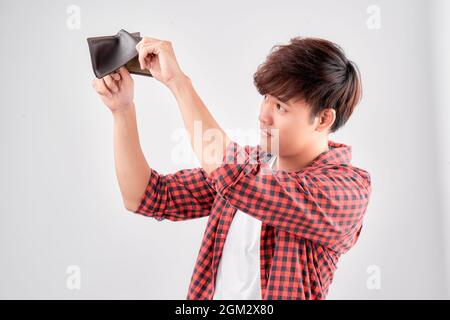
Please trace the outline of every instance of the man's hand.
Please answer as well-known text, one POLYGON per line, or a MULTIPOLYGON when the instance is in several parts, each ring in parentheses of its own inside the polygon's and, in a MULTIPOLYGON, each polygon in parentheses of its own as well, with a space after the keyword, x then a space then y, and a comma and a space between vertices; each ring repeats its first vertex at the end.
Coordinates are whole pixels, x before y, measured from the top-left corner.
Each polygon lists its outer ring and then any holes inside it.
POLYGON ((141 41, 135 46, 139 54, 139 60, 141 69, 148 69, 152 74, 154 78, 170 88, 174 82, 181 78, 185 77, 177 61, 171 42, 148 37, 143 37, 141 41))
POLYGON ((92 85, 100 97, 103 102, 112 112, 123 111, 132 107, 134 102, 134 83, 132 78, 128 71, 125 67, 121 67, 118 72, 106 76, 101 79, 95 79, 92 81, 92 85))

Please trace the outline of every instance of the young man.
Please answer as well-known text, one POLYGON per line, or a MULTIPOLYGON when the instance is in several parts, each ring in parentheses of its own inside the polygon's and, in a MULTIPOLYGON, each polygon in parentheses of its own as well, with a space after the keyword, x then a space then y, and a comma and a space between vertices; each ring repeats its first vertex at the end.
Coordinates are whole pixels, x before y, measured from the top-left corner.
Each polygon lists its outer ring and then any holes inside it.
POLYGON ((137 130, 132 77, 124 67, 119 72, 93 81, 93 85, 103 101, 112 111, 114 122, 114 150, 117 177, 126 210, 162 220, 178 221, 209 216, 205 232, 186 299, 324 299, 328 292, 339 257, 350 249, 358 239, 371 192, 371 182, 369 172, 351 165, 351 147, 328 139, 328 135, 343 126, 351 115, 361 96, 361 85, 359 73, 355 64, 346 58, 341 48, 329 41, 313 38, 292 38, 289 44, 276 46, 254 75, 254 82, 260 94, 264 96, 260 111, 261 143, 256 146, 241 146, 227 136, 214 119, 195 91, 190 78, 181 71, 170 42, 146 37, 137 46, 141 68, 148 68, 155 79, 167 86, 175 96, 195 152, 201 163, 199 168, 185 169, 169 174, 161 174, 148 166, 141 149, 137 130), (194 121, 202 121, 201 149, 195 146, 194 121), (217 134, 211 143, 202 136, 212 131, 217 134), (204 149, 215 151, 206 155, 204 149))

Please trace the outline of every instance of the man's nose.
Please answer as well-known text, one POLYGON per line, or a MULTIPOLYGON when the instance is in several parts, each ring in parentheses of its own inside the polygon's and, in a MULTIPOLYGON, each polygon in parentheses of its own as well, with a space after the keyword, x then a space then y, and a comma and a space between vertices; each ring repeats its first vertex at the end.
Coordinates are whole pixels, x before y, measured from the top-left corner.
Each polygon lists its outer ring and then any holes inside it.
POLYGON ((268 127, 268 126, 272 125, 273 120, 269 110, 269 108, 263 106, 260 111, 259 117, 258 118, 260 122, 264 124, 264 126, 268 127))

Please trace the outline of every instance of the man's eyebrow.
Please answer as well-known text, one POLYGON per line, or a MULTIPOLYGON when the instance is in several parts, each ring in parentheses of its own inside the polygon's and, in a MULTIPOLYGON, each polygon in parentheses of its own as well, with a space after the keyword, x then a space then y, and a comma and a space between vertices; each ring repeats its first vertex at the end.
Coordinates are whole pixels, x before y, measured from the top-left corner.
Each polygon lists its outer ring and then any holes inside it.
POLYGON ((293 106, 289 103, 287 102, 289 101, 285 101, 277 97, 276 99, 278 100, 287 106, 291 108, 293 106))
POLYGON ((289 102, 282 99, 277 96, 273 96, 275 99, 281 102, 290 108, 294 107, 289 103, 287 103, 289 102))
POLYGON ((290 108, 294 107, 290 104, 291 103, 286 102, 284 104, 288 106, 290 108))

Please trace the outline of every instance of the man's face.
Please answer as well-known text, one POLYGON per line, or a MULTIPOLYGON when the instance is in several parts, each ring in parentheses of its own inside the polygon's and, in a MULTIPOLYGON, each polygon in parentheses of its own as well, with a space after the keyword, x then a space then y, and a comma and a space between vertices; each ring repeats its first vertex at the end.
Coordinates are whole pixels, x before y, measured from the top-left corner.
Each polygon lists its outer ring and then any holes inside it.
POLYGON ((260 144, 263 150, 278 154, 283 157, 297 155, 314 142, 317 137, 317 131, 315 130, 317 119, 316 117, 312 123, 310 120, 310 108, 306 103, 300 100, 294 103, 290 100, 285 104, 273 96, 266 94, 263 98, 260 111, 259 120, 260 129, 261 133, 260 138, 260 144), (263 130, 267 128, 271 135, 266 135, 263 130))

